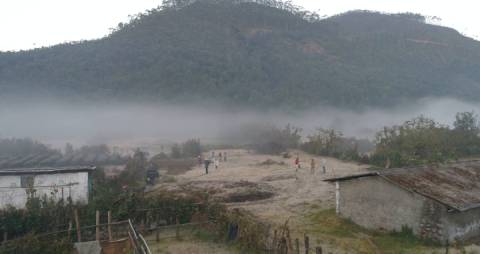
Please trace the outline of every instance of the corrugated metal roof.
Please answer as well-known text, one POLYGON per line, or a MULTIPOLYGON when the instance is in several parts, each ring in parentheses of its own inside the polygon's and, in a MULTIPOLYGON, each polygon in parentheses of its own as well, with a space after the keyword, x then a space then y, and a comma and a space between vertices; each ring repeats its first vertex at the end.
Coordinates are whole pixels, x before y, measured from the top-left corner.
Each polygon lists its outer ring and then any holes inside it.
POLYGON ((328 179, 325 181, 343 181, 363 177, 379 176, 389 182, 407 190, 414 192, 441 203, 450 208, 460 211, 465 211, 473 208, 480 207, 480 161, 477 160, 473 161, 467 161, 437 165, 390 169, 358 175, 328 179))
POLYGON ((93 166, 73 166, 71 167, 58 167, 54 168, 50 167, 28 168, 24 168, 4 169, 0 169, 0 176, 3 175, 14 175, 37 174, 55 174, 62 173, 85 172, 93 171, 97 168, 93 166))

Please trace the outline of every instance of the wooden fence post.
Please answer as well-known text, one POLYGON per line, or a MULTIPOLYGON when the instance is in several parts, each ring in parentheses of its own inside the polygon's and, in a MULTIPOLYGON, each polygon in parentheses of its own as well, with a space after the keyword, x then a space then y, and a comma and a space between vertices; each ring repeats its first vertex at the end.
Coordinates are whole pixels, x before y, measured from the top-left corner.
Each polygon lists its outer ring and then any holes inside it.
POLYGON ((316 254, 322 254, 322 247, 316 247, 316 254))
POLYGON ((100 214, 99 210, 96 210, 96 240, 99 241, 100 239, 100 214))
POLYGON ((275 253, 278 251, 276 250, 278 245, 277 242, 277 229, 275 229, 274 232, 274 234, 272 246, 273 253, 275 253))
POLYGON ((72 222, 70 219, 68 226, 68 239, 70 242, 71 238, 71 231, 73 227, 72 222))
POLYGON ((179 220, 178 216, 176 216, 176 238, 179 239, 180 237, 180 233, 179 220))
POLYGON ((111 226, 112 220, 111 211, 109 210, 107 214, 108 226, 107 224, 108 232, 108 237, 109 241, 112 241, 112 230, 111 226))
POLYGON ((150 218, 149 214, 150 216, 150 211, 146 211, 145 218, 145 222, 147 229, 147 231, 150 227, 151 221, 150 223, 150 218))
POLYGON ((283 254, 288 254, 288 246, 287 241, 285 237, 283 237, 281 238, 280 253, 283 254))
POLYGON ((288 228, 286 230, 286 234, 288 247, 288 251, 289 253, 292 252, 293 254, 293 250, 292 241, 290 236, 290 232, 288 228))
POLYGON ((309 254, 310 247, 309 246, 309 238, 306 234, 304 237, 305 250, 305 254, 309 254))
POLYGON ((74 216, 76 225, 77 239, 78 242, 81 242, 81 236, 80 223, 78 214, 78 210, 76 207, 74 211, 74 216))
POLYGON ((143 217, 140 222, 139 231, 143 233, 145 230, 145 220, 143 217))
POLYGON ((300 247, 299 240, 297 237, 295 240, 295 254, 300 254, 300 247))

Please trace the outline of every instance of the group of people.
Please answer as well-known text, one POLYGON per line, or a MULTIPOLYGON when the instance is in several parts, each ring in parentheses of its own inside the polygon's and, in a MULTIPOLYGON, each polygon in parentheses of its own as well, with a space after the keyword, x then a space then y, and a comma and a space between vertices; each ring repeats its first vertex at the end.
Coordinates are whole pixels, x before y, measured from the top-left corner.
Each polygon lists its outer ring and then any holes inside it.
MULTIPOLYGON (((295 169, 297 173, 300 168, 301 170, 301 165, 299 156, 298 153, 294 161, 295 169)), ((314 174, 315 172, 316 166, 316 162, 314 158, 312 158, 310 162, 310 170, 311 174, 314 174)), ((322 159, 321 161, 321 165, 322 173, 325 174, 326 172, 326 159, 322 159)))
MULTIPOLYGON (((220 162, 227 162, 227 153, 225 152, 218 152, 218 154, 215 153, 215 151, 212 151, 209 157, 204 159, 200 154, 198 157, 198 163, 200 167, 203 163, 203 165, 205 169, 205 174, 209 174, 209 168, 212 163, 214 164, 215 169, 218 169, 220 165, 220 162)), ((301 164, 300 159, 298 153, 294 160, 295 170, 297 173, 301 168, 301 164)), ((317 167, 316 162, 314 158, 312 158, 310 162, 310 173, 315 175, 315 171, 317 167)), ((322 171, 323 174, 326 174, 326 159, 322 158, 320 163, 320 167, 322 171)))
POLYGON ((217 156, 214 151, 212 151, 210 157, 208 158, 203 159, 199 154, 198 158, 198 162, 200 166, 203 163, 205 169, 205 173, 208 174, 209 167, 211 163, 213 163, 216 170, 217 169, 218 169, 220 165, 220 162, 226 162, 227 160, 227 153, 225 152, 219 152, 217 156))

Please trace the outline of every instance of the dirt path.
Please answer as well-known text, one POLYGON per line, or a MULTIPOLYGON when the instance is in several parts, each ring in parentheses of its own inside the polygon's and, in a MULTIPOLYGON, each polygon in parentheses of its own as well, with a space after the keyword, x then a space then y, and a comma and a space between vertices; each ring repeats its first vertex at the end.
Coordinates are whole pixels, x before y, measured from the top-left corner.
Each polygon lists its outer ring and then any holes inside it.
POLYGON ((249 153, 245 150, 226 150, 229 161, 221 163, 219 169, 215 170, 211 167, 210 174, 206 175, 203 168, 197 167, 177 177, 178 184, 192 182, 208 184, 209 188, 222 187, 225 182, 236 182, 245 181, 256 183, 275 194, 272 198, 256 201, 251 201, 229 204, 233 207, 242 207, 249 210, 261 218, 276 224, 283 224, 289 217, 293 224, 296 218, 301 217, 311 208, 334 208, 334 187, 322 180, 326 178, 365 171, 367 166, 354 163, 343 162, 335 159, 308 155, 299 151, 292 151, 292 155, 299 154, 302 168, 296 173, 293 164, 294 158, 286 159, 280 156, 262 155, 249 153), (316 160, 317 168, 314 174, 310 174, 310 161, 312 157, 316 160), (320 173, 319 166, 322 159, 326 160, 327 174, 320 173))

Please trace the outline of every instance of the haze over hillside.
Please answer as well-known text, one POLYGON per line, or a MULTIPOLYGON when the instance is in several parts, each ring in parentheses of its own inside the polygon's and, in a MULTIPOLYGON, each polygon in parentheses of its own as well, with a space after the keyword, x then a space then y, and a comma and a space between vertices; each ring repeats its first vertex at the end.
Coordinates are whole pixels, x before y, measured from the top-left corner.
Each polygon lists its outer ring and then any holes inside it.
POLYGON ((409 14, 393 15, 365 12, 352 12, 322 20, 307 20, 296 11, 254 3, 206 0, 197 1, 182 8, 172 6, 151 11, 134 19, 128 24, 121 24, 115 32, 102 39, 14 53, 10 52, 0 53, 0 97, 4 100, 21 98, 31 100, 56 100, 72 102, 107 102, 196 104, 207 102, 258 109, 273 108, 306 109, 324 105, 352 109, 374 106, 391 106, 428 97, 451 97, 463 100, 475 100, 480 91, 480 42, 463 36, 452 29, 426 24, 423 17, 409 14))

